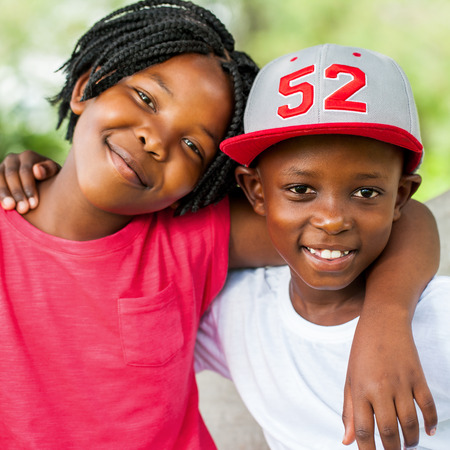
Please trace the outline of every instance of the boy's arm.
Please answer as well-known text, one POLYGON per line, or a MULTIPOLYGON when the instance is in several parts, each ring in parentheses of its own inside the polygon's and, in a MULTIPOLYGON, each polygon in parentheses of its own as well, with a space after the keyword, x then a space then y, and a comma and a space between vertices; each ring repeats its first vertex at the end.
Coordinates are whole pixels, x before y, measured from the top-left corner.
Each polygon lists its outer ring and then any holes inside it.
POLYGON ((360 450, 375 449, 373 438, 375 415, 378 428, 386 449, 400 449, 400 443, 397 422, 398 416, 407 448, 418 446, 419 430, 414 400, 421 409, 428 434, 434 434, 437 422, 436 409, 422 370, 412 335, 411 322, 418 299, 427 284, 437 271, 440 256, 438 231, 434 218, 426 206, 411 199, 403 208, 401 218, 394 223, 389 245, 368 273, 364 306, 355 335, 350 357, 345 390, 343 419, 345 427, 344 443, 349 445, 356 438, 360 450))
POLYGON ((6 155, 0 166, 0 203, 3 208, 9 210, 16 208, 19 213, 24 214, 38 205, 38 196, 36 186, 36 180, 43 180, 56 174, 60 170, 60 165, 53 161, 30 150, 17 154, 13 153, 6 155))

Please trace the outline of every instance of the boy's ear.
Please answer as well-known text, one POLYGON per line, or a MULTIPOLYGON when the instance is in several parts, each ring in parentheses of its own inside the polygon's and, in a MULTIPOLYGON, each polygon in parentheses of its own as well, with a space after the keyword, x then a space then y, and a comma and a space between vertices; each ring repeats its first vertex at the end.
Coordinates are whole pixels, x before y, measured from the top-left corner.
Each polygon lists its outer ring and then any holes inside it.
POLYGON ((85 88, 89 80, 90 75, 91 71, 87 71, 82 75, 80 77, 77 81, 72 92, 70 104, 71 109, 74 114, 79 115, 83 112, 86 104, 85 101, 81 101, 84 93, 85 88))
POLYGON ((257 169, 240 166, 238 166, 235 171, 235 175, 236 179, 256 213, 262 216, 266 216, 265 204, 262 183, 259 175, 257 169))
POLYGON ((397 195, 395 206, 393 222, 399 219, 401 215, 401 209, 411 197, 415 193, 419 187, 422 181, 421 175, 416 174, 412 174, 408 175, 404 175, 400 178, 397 195))

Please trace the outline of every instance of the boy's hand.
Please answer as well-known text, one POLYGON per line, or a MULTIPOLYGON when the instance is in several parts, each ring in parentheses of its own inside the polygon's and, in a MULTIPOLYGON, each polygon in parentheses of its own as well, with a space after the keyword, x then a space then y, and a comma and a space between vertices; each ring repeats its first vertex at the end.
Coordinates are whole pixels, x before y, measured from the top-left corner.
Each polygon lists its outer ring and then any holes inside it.
POLYGON ((36 153, 28 150, 19 154, 9 153, 0 165, 0 203, 3 208, 7 210, 16 209, 19 213, 24 214, 28 211, 37 207, 39 201, 36 186, 36 180, 44 180, 54 175, 60 170, 60 166, 55 162, 36 153))
POLYGON ((358 326, 356 331, 349 362, 344 398, 343 420, 345 428, 344 444, 348 445, 356 439, 360 450, 374 450, 374 416, 385 450, 401 449, 397 418, 400 424, 404 439, 404 448, 415 448, 419 441, 419 426, 414 401, 416 401, 423 414, 427 434, 432 435, 436 432, 437 414, 433 398, 428 388, 411 333, 411 328, 407 320, 394 315, 395 324, 378 323, 376 317, 381 314, 374 314, 370 320, 370 326, 358 326), (389 333, 383 333, 383 329, 389 329, 389 333), (394 328, 397 334, 393 337, 394 328))

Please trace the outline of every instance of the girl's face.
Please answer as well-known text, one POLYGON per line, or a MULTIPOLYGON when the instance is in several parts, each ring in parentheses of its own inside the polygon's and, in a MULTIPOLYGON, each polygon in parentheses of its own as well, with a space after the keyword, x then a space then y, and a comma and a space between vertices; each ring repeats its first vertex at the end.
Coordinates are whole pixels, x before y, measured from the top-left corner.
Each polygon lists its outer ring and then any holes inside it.
POLYGON ((125 216, 154 212, 173 205, 180 199, 192 191, 214 157, 231 119, 233 108, 233 99, 231 82, 215 57, 195 54, 184 54, 172 58, 165 62, 148 68, 124 79, 95 98, 85 101, 79 101, 88 77, 80 78, 72 98, 71 107, 74 113, 80 115, 73 138, 72 156, 67 159, 75 168, 81 197, 96 209, 125 216))

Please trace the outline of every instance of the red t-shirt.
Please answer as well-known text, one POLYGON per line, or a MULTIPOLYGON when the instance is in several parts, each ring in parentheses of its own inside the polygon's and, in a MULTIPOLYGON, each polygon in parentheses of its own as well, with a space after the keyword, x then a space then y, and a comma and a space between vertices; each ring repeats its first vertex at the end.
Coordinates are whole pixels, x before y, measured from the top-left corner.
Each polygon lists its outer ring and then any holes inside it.
POLYGON ((215 447, 198 411, 198 396, 193 367, 193 350, 200 317, 223 285, 228 267, 229 208, 226 200, 195 213, 175 218, 170 210, 136 218, 118 233, 98 240, 83 242, 67 241, 41 232, 15 212, 0 211, 0 447, 4 449, 172 449, 209 449, 215 447))

